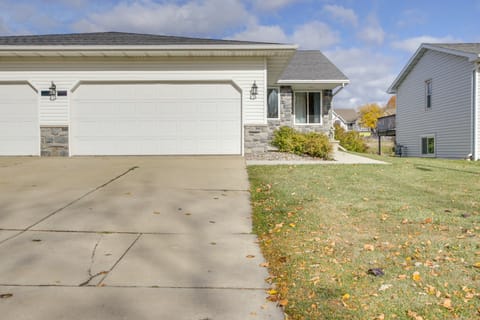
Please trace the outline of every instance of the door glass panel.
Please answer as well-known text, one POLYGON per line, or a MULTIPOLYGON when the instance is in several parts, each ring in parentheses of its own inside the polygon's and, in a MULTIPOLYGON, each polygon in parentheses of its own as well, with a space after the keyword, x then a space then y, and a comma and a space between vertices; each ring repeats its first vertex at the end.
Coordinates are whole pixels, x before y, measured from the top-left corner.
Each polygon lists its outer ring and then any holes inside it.
POLYGON ((295 122, 298 123, 306 123, 307 121, 307 97, 306 93, 296 93, 295 96, 295 122))
POLYGON ((321 111, 320 93, 318 92, 314 92, 316 93, 309 93, 309 123, 320 123, 321 111))
POLYGON ((268 115, 266 116, 269 118, 278 118, 278 93, 277 89, 268 89, 268 95, 267 102, 268 106, 267 111, 268 115))

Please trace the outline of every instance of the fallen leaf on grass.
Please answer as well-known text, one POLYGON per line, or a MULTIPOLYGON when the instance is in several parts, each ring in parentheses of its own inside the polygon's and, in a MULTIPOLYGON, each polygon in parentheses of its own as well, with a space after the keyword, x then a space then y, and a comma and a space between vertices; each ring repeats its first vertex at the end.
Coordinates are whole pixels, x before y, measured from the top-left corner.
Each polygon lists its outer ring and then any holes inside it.
POLYGON ((383 314, 381 314, 377 316, 373 319, 376 320, 384 320, 385 319, 385 315, 383 314))
POLYGON ((423 222, 423 224, 430 224, 434 221, 433 220, 430 216, 429 218, 426 218, 423 222))
POLYGON ((480 268, 480 262, 478 262, 474 264, 473 267, 478 268, 480 268))
POLYGON ((453 310, 452 303, 451 299, 447 298, 445 299, 444 300, 441 305, 442 306, 447 309, 449 310, 453 310))
POLYGON ((412 276, 412 280, 415 280, 413 281, 418 282, 422 280, 422 279, 419 272, 417 271, 415 272, 414 272, 412 276))
POLYGON ((419 320, 423 320, 423 317, 419 315, 415 312, 410 310, 407 311, 407 316, 411 318, 409 319, 419 320))
POLYGON ((374 251, 375 247, 374 249, 374 245, 369 244, 365 244, 364 246, 364 250, 367 251, 374 251))
POLYGON ((390 284, 384 284, 377 290, 380 291, 385 291, 392 287, 392 285, 390 284))
POLYGON ((401 275, 399 275, 398 278, 400 280, 405 280, 407 277, 407 275, 403 274, 401 275))
POLYGON ((269 267, 269 263, 267 262, 263 262, 265 263, 262 263, 258 266, 268 268, 269 267))
POLYGON ((277 295, 278 293, 278 291, 274 289, 271 289, 267 291, 269 295, 277 295))
POLYGON ((283 299, 278 301, 278 305, 283 306, 281 307, 285 307, 288 303, 288 299, 283 299))

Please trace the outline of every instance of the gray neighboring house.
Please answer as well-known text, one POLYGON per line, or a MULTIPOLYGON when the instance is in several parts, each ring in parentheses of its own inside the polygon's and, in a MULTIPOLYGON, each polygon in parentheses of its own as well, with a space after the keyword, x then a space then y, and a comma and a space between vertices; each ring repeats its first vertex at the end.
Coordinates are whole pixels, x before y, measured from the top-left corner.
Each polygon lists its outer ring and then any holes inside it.
POLYGON ((338 124, 344 129, 347 131, 360 131, 360 127, 358 123, 359 116, 358 112, 354 109, 337 109, 336 107, 333 111, 333 122, 334 124, 338 124))
POLYGON ((331 124, 331 101, 334 94, 349 82, 346 76, 319 51, 297 51, 297 45, 257 42, 209 39, 115 32, 0 37, 0 155, 69 156, 93 155, 239 155, 268 151, 273 130, 282 125, 292 126, 302 131, 330 132, 331 124))
POLYGON ((450 44, 422 44, 389 88, 387 92, 397 95, 396 128, 396 135, 397 145, 406 146, 406 156, 450 158, 471 158, 478 161, 480 154, 480 132, 479 128, 480 116, 479 98, 480 92, 479 82, 480 62, 480 43, 454 43, 450 44))

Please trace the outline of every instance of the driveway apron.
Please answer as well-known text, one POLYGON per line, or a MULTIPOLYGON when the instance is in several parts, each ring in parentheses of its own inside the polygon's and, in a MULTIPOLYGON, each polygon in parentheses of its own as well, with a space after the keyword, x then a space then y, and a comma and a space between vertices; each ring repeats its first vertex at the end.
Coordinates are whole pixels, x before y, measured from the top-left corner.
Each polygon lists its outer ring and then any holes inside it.
POLYGON ((265 300, 268 272, 260 266, 263 261, 255 236, 251 234, 251 211, 245 160, 241 157, 206 157, 93 157, 71 158, 0 158, 0 257, 0 311, 2 319, 177 319, 199 320, 228 319, 284 319, 281 310, 274 304, 265 300))

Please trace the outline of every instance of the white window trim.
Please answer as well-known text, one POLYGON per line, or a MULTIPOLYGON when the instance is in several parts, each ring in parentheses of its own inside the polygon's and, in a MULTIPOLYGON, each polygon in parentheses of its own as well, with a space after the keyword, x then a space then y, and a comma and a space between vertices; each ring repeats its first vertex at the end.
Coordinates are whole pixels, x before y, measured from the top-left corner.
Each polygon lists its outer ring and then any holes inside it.
MULTIPOLYGON (((434 134, 425 134, 427 135, 422 135, 420 138, 420 155, 423 157, 436 157, 437 147, 437 142, 436 135, 434 134), (423 151, 422 144, 422 140, 425 138, 433 138, 434 140, 434 152, 432 153, 428 153, 424 154, 423 151)), ((428 151, 428 140, 427 142, 427 153, 428 151)))
POLYGON ((425 96, 425 110, 428 111, 432 109, 433 101, 433 88, 432 79, 427 79, 424 84, 425 96), (431 88, 430 97, 430 106, 428 106, 428 88, 429 84, 431 88))
POLYGON ((267 120, 280 120, 280 108, 281 102, 280 87, 273 87, 273 86, 267 88, 266 103, 267 111, 266 109, 267 116, 267 120), (277 110, 277 116, 276 118, 272 118, 268 117, 268 90, 271 89, 276 89, 278 93, 277 110))
MULTIPOLYGON (((292 114, 294 121, 294 125, 303 126, 319 126, 323 125, 323 114, 322 116, 323 110, 323 90, 315 91, 307 91, 301 90, 303 91, 294 91, 293 94, 293 107, 292 105, 293 114, 292 114), (296 109, 296 100, 295 102, 296 93, 308 93, 317 93, 319 92, 320 94, 320 122, 318 123, 308 123, 308 107, 307 110, 307 122, 305 123, 297 123, 296 120, 296 109)), ((307 96, 307 100, 308 102, 308 98, 307 96)))

